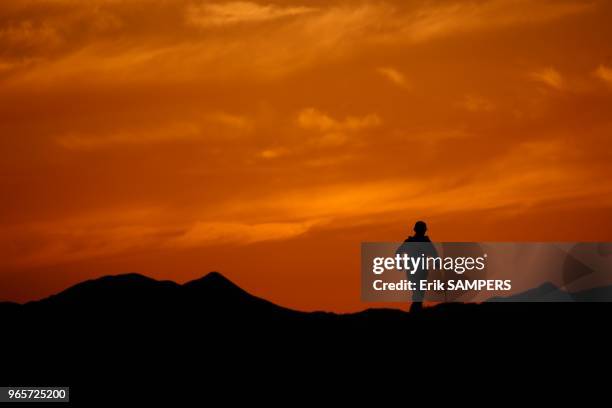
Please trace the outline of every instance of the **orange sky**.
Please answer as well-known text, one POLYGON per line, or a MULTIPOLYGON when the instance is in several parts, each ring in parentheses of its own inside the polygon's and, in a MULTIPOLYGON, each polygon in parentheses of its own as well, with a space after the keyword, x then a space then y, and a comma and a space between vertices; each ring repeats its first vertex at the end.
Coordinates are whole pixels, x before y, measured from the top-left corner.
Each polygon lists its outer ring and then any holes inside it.
POLYGON ((0 9, 0 299, 22 301, 42 297, 86 278, 132 271, 181 282, 217 269, 254 294, 293 308, 353 311, 374 305, 360 303, 359 245, 361 241, 401 241, 417 218, 429 221, 432 239, 441 240, 612 240, 612 150, 612 3, 603 1, 397 1, 219 2, 188 0, 3 0, 0 9))

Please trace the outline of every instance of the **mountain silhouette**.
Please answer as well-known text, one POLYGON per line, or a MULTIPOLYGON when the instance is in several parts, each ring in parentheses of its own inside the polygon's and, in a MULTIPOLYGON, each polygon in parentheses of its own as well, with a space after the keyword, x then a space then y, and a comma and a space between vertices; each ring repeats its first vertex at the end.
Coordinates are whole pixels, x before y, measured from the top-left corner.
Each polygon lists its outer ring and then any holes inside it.
POLYGON ((139 319, 154 319, 174 314, 176 318, 196 313, 201 317, 217 320, 229 320, 238 319, 242 320, 296 317, 305 313, 288 309, 248 293, 218 272, 212 272, 200 278, 181 285, 167 280, 160 281, 135 273, 107 276, 82 282, 59 293, 37 301, 31 301, 21 306, 14 304, 0 305, 6 311, 21 312, 27 315, 46 314, 59 314, 72 317, 79 317, 85 314, 89 317, 113 318, 117 321, 124 320, 125 316, 139 315, 139 319))
POLYGON ((252 295, 238 286, 218 272, 212 272, 199 279, 190 281, 181 286, 182 293, 196 305, 204 305, 217 310, 222 310, 226 313, 230 312, 237 313, 246 313, 250 315, 296 315, 301 314, 299 312, 279 306, 267 300, 252 295))
MULTIPOLYGON (((330 382, 337 380, 333 372, 327 372, 321 367, 349 367, 369 363, 377 364, 388 355, 393 357, 409 353, 411 365, 431 363, 430 354, 435 351, 499 348, 506 354, 527 341, 530 349, 537 350, 584 334, 593 322, 607 321, 611 303, 529 303, 489 302, 481 304, 441 304, 413 314, 397 309, 369 309, 356 313, 306 312, 291 310, 250 294, 216 271, 182 285, 169 281, 160 281, 138 274, 107 276, 82 282, 47 298, 22 304, 0 302, 0 319, 5 329, 0 337, 4 353, 2 365, 6 383, 70 385, 80 392, 81 400, 100 399, 98 384, 109 382, 131 384, 137 379, 152 381, 190 380, 206 373, 231 383, 238 378, 248 381, 262 377, 264 370, 273 371, 277 380, 284 380, 285 374, 308 367, 330 382)), ((533 290, 540 296, 542 292, 556 295, 560 291, 550 284, 533 290)), ((125 392, 136 399, 133 387, 127 387, 125 392)), ((116 394, 107 394, 106 399, 118 398, 116 394)))
MULTIPOLYGON (((480 305, 450 303, 428 308, 417 316, 395 309, 368 309, 357 313, 339 314, 327 312, 302 312, 283 307, 249 293, 218 272, 211 272, 202 277, 182 284, 166 280, 158 280, 135 273, 106 276, 82 282, 41 300, 31 301, 22 305, 11 302, 0 302, 0 315, 6 319, 26 316, 53 315, 74 319, 86 318, 80 323, 86 325, 92 318, 113 319, 117 324, 138 316, 138 322, 163 318, 178 320, 194 315, 211 323, 239 322, 251 325, 263 321, 281 320, 285 323, 294 322, 312 322, 340 324, 352 324, 359 322, 369 325, 399 323, 453 313, 466 313, 474 315, 491 310, 500 310, 505 307, 493 303, 521 302, 561 302, 597 300, 609 300, 612 293, 612 287, 597 288, 575 293, 570 293, 560 289, 550 282, 524 292, 506 297, 495 297, 480 305)), ((523 308, 526 306, 514 305, 512 309, 523 308)))
POLYGON ((593 288, 585 290, 572 292, 562 289, 550 282, 546 282, 538 287, 519 293, 505 297, 493 297, 486 302, 608 302, 612 301, 612 286, 608 286, 593 288))
MULTIPOLYGON (((213 312, 225 315, 235 313, 264 316, 269 315, 278 315, 295 317, 316 316, 339 316, 348 317, 362 316, 373 319, 394 316, 405 317, 405 313, 395 309, 370 309, 357 313, 339 315, 323 312, 302 312, 283 307, 249 293, 218 272, 210 272, 202 277, 182 284, 167 280, 158 280, 136 273, 104 276, 79 283, 44 299, 28 302, 22 305, 12 302, 0 302, 0 312, 5 313, 20 311, 31 312, 57 311, 61 309, 71 312, 79 313, 85 310, 90 312, 98 310, 105 313, 116 311, 127 312, 131 308, 149 310, 195 307, 200 312, 213 312)), ((532 301, 552 301, 556 302, 577 301, 604 301, 612 299, 612 286, 597 288, 571 293, 561 289, 547 281, 538 287, 516 294, 505 297, 494 297, 485 302, 532 301)), ((431 314, 437 308, 427 308, 431 314)))

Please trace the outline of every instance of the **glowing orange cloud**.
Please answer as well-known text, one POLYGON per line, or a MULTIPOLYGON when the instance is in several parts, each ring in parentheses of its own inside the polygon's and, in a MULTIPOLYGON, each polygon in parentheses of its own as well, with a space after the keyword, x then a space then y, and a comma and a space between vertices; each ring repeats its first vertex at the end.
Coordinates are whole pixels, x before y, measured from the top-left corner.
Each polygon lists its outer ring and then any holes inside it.
POLYGON ((175 280, 191 279, 216 268, 256 294, 297 309, 360 310, 358 261, 360 242, 404 240, 416 218, 429 220, 433 240, 609 240, 612 223, 611 152, 612 61, 609 56, 612 8, 609 2, 496 0, 473 2, 455 1, 269 2, 247 1, 131 1, 7 0, 0 3, 0 155, 0 299, 25 300, 45 295, 88 277, 132 271, 175 280))

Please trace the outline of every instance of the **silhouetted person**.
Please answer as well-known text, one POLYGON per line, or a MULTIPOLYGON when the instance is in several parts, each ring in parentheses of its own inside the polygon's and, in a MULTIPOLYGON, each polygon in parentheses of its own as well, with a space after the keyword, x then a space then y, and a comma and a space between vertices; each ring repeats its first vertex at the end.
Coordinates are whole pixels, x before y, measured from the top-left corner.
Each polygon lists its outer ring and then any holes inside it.
MULTIPOLYGON (((423 221, 417 221, 413 229, 416 235, 408 237, 396 252, 399 254, 406 254, 410 257, 419 257, 423 254, 425 258, 430 257, 437 257, 437 251, 426 234, 427 230, 427 224, 423 221)), ((421 267, 411 273, 413 271, 407 271, 408 280, 416 284, 416 290, 412 290, 412 303, 410 308, 410 312, 417 312, 422 310, 425 291, 420 289, 420 280, 427 280, 428 271, 425 267, 421 267)))

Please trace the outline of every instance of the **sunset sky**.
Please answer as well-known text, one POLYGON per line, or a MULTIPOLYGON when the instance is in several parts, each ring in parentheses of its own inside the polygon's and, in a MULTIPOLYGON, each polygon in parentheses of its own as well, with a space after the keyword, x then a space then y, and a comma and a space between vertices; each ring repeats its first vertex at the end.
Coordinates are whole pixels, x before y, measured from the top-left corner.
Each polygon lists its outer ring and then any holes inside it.
POLYGON ((375 305, 360 302, 359 250, 361 241, 403 241, 418 218, 428 222, 432 239, 439 241, 612 241, 612 1, 319 1, 229 2, 180 0, 2 0, 0 12, 0 300, 26 301, 48 295, 84 279, 127 272, 184 282, 216 269, 250 292, 288 307, 306 310, 356 311, 375 305))

